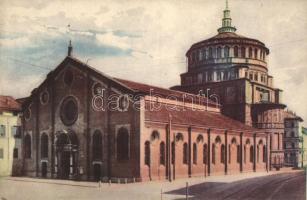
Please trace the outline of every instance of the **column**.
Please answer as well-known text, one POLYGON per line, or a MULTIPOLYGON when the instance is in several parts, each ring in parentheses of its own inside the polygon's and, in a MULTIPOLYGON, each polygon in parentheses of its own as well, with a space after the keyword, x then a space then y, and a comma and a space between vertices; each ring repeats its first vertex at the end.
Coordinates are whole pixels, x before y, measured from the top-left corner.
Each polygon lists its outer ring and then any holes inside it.
POLYGON ((188 176, 191 177, 192 169, 191 152, 192 152, 191 147, 192 146, 191 137, 192 128, 190 126, 188 129, 188 155, 189 153, 188 158, 188 176))
POLYGON ((228 134, 226 129, 224 134, 225 136, 225 159, 224 161, 225 171, 226 176, 228 172, 228 134))
POLYGON ((256 143, 256 133, 253 134, 254 145, 252 146, 254 146, 253 151, 254 156, 253 157, 253 169, 255 173, 256 171, 256 148, 257 150, 256 143))
POLYGON ((58 178, 58 156, 56 152, 54 159, 54 177, 57 178, 58 178))
POLYGON ((240 135, 240 172, 243 172, 243 132, 241 132, 240 135))
POLYGON ((70 169, 69 178, 72 179, 73 177, 73 154, 71 150, 70 153, 70 169))
POLYGON ((168 180, 171 181, 171 149, 170 134, 170 124, 168 124, 166 130, 166 139, 167 155, 167 163, 166 167, 167 175, 168 180))
POLYGON ((265 158, 266 164, 266 170, 269 171, 269 167, 268 163, 269 165, 268 154, 268 150, 269 140, 269 136, 267 133, 266 138, 266 149, 265 147, 266 152, 265 156, 267 157, 265 158))
POLYGON ((270 171, 272 167, 272 157, 271 153, 272 149, 272 134, 270 133, 268 133, 270 137, 269 138, 269 143, 270 147, 269 148, 268 154, 269 160, 268 158, 269 166, 270 171))
POLYGON ((176 167, 176 140, 175 133, 173 133, 173 137, 174 147, 174 156, 173 161, 174 159, 173 168, 173 180, 175 180, 175 176, 176 170, 175 171, 176 167))
POLYGON ((210 176, 211 170, 211 143, 210 139, 211 141, 210 134, 211 130, 209 129, 207 130, 208 138, 208 157, 207 155, 208 161, 207 160, 208 170, 208 176, 210 176))

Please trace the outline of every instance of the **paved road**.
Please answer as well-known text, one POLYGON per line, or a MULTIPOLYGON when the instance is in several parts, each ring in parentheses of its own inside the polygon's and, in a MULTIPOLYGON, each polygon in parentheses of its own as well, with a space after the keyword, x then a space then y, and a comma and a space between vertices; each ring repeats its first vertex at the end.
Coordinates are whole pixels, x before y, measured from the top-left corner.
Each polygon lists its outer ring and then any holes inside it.
MULTIPOLYGON (((255 178, 251 178, 243 180, 228 183, 208 182, 198 184, 194 185, 189 188, 189 194, 195 196, 190 199, 217 200, 244 200, 248 199, 261 200, 306 200, 306 176, 304 172, 300 171, 301 172, 289 173, 285 173, 255 178)), ((177 190, 168 192, 168 193, 173 194, 185 194, 185 187, 177 190)))
POLYGON ((90 182, 79 182, 59 180, 24 178, 13 178, 15 177, 0 178, 0 200, 42 200, 53 200, 72 199, 76 200, 95 199, 101 199, 124 200, 128 199, 135 200, 141 199, 150 200, 157 200, 161 199, 161 188, 163 192, 162 199, 165 200, 185 199, 185 184, 189 181, 189 199, 221 200, 222 199, 232 200, 241 199, 264 200, 268 199, 285 200, 305 200, 306 181, 304 171, 292 171, 290 172, 273 172, 267 173, 263 172, 233 175, 223 176, 212 176, 204 179, 203 177, 186 179, 179 179, 173 182, 153 182, 129 184, 114 184, 110 186, 107 184, 103 184, 99 188, 98 183, 90 182))

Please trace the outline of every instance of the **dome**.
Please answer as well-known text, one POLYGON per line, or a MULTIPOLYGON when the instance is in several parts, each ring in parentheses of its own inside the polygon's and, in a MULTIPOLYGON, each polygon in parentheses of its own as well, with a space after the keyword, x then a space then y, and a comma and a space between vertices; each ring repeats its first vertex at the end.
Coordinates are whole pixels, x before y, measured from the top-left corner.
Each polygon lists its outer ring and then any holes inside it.
POLYGON ((256 39, 246 37, 236 33, 237 29, 232 24, 232 20, 230 16, 230 11, 228 8, 228 3, 226 0, 226 8, 223 13, 222 26, 217 29, 218 34, 207 39, 194 43, 189 49, 186 54, 187 64, 187 72, 181 74, 181 85, 195 85, 204 83, 226 81, 240 79, 247 79, 258 84, 272 86, 272 77, 268 74, 267 61, 267 57, 269 54, 269 50, 264 43, 256 39))
POLYGON ((261 48, 265 51, 267 55, 269 54, 269 50, 265 45, 264 43, 256 39, 249 38, 238 34, 234 32, 222 32, 208 39, 203 40, 192 45, 188 51, 187 51, 186 55, 188 55, 191 50, 200 48, 212 45, 225 45, 227 44, 231 45, 235 44, 240 45, 248 45, 257 46, 261 48))

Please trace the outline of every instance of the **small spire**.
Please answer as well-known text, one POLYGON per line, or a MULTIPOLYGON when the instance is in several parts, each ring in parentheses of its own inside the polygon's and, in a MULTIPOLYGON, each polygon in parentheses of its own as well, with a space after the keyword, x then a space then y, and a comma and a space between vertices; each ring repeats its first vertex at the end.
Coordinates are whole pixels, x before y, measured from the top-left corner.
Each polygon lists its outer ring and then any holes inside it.
POLYGON ((222 27, 218 29, 219 34, 220 33, 227 32, 235 32, 236 30, 236 28, 232 26, 231 25, 232 20, 230 16, 230 12, 228 4, 228 0, 226 0, 226 7, 224 11, 222 12, 224 13, 222 21, 222 27))
POLYGON ((68 52, 68 56, 72 56, 73 47, 72 46, 71 40, 69 41, 68 52))

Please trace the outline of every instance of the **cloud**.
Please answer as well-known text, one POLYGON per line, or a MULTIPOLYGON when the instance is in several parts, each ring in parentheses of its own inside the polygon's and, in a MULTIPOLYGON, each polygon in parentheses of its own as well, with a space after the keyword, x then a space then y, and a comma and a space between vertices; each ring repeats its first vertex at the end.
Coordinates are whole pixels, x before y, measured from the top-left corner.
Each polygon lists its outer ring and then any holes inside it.
MULTIPOLYGON (((33 89, 36 77, 44 77, 48 71, 10 60, 6 57, 12 57, 36 65, 54 67, 66 56, 68 40, 73 40, 74 54, 79 58, 85 61, 91 57, 89 63, 102 71, 114 76, 166 87, 172 86, 180 83, 180 74, 186 71, 185 60, 185 54, 192 44, 217 34, 216 29, 221 26, 222 11, 225 6, 224 1, 204 0, 177 1, 167 0, 145 1, 133 0, 128 1, 116 0, 110 0, 85 2, 80 0, 70 1, 64 1, 56 0, 47 2, 38 0, 27 1, 5 0, 0 3, 0 24, 1 82, 0 91, 15 95, 19 97, 26 95, 33 89), (19 92, 15 91, 14 80, 6 76, 12 76, 24 82, 24 87, 19 92), (10 71, 5 77, 2 71, 10 71), (30 81, 32 84, 26 84, 23 80, 30 81), (3 83, 7 84, 4 90, 3 83)), ((261 0, 257 1, 247 0, 230 1, 231 15, 238 34, 258 39, 265 43, 271 50, 269 58, 269 73, 274 76, 275 86, 284 90, 284 96, 283 101, 292 109, 307 120, 307 106, 305 102, 307 98, 305 90, 307 86, 306 80, 307 50, 306 35, 307 31, 306 12, 307 2, 303 0, 288 1, 284 0, 261 0)))
POLYGON ((30 45, 30 41, 28 37, 20 37, 16 38, 4 38, 0 39, 0 46, 4 46, 10 48, 20 47, 30 45))
POLYGON ((126 36, 123 36, 119 37, 110 32, 109 33, 103 34, 98 34, 96 35, 96 39, 102 44, 104 44, 108 46, 117 47, 121 49, 126 50, 131 49, 130 38, 126 36))

